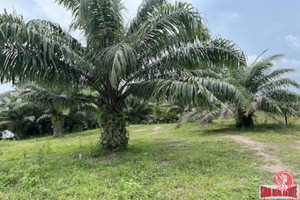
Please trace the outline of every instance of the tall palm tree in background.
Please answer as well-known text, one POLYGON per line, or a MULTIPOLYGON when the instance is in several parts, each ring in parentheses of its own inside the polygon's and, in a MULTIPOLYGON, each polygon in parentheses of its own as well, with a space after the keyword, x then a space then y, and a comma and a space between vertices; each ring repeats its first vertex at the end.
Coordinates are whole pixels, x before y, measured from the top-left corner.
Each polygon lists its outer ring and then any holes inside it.
POLYGON ((237 88, 223 81, 208 69, 212 66, 217 67, 244 65, 245 61, 243 53, 232 43, 224 39, 211 37, 198 12, 191 4, 183 3, 172 4, 164 0, 144 0, 138 10, 136 17, 127 24, 123 20, 124 7, 120 0, 55 0, 73 13, 72 28, 81 30, 85 38, 85 46, 75 39, 57 24, 42 20, 34 20, 27 22, 19 15, 5 13, 0 16, 0 82, 20 83, 29 81, 49 85, 62 85, 70 87, 88 88, 98 93, 98 97, 95 103, 101 112, 100 128, 102 128, 101 141, 103 149, 114 149, 127 146, 129 138, 126 129, 126 122, 123 110, 126 97, 131 94, 144 97, 156 96, 163 97, 167 95, 172 98, 183 98, 184 102, 192 102, 198 105, 212 105, 220 97, 241 99, 242 95, 237 88))

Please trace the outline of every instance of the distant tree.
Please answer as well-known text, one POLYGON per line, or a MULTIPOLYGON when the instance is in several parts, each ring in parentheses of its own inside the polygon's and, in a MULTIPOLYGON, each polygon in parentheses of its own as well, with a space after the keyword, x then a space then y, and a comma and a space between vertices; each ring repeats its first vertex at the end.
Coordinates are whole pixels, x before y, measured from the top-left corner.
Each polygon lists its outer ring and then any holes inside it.
MULTIPOLYGON (((30 84, 26 84, 28 85, 23 86, 23 89, 20 94, 23 98, 27 98, 30 102, 35 103, 42 104, 48 108, 45 114, 38 119, 40 121, 46 118, 50 118, 52 126, 53 134, 53 138, 61 137, 64 131, 65 118, 68 117, 69 119, 73 118, 74 122, 79 113, 74 112, 70 113, 72 108, 81 108, 82 110, 86 109, 91 110, 96 110, 96 105, 92 103, 92 99, 90 95, 85 94, 81 94, 76 90, 68 90, 57 87, 56 88, 52 87, 45 88, 37 86, 30 84), (69 116, 70 114, 75 116, 69 116)), ((85 118, 81 118, 82 122, 85 118)))
POLYGON ((64 125, 65 129, 69 132, 76 132, 85 130, 89 129, 93 129, 97 127, 98 123, 98 117, 96 116, 96 112, 95 112, 91 110, 85 110, 71 109, 69 113, 65 118, 65 122, 64 125))
POLYGON ((180 128, 183 124, 190 122, 197 122, 202 126, 212 124, 214 119, 218 118, 220 119, 220 123, 223 124, 224 120, 230 118, 234 118, 234 105, 230 105, 224 104, 219 108, 209 110, 199 107, 190 108, 186 108, 185 112, 183 112, 179 120, 178 121, 176 128, 180 128))
POLYGON ((130 124, 134 124, 149 123, 150 121, 150 117, 153 113, 153 107, 152 103, 148 101, 141 98, 135 97, 131 95, 132 96, 128 96, 125 100, 126 105, 124 109, 124 113, 125 113, 127 120, 130 124))
POLYGON ((43 109, 41 106, 30 103, 18 98, 5 98, 0 101, 0 130, 9 130, 16 134, 16 138, 22 139, 31 136, 37 135, 40 133, 39 130, 37 121, 38 117, 42 115, 43 109))
POLYGON ((272 93, 271 98, 275 101, 276 101, 284 118, 284 127, 287 128, 288 128, 288 117, 291 116, 298 118, 300 115, 300 94, 290 91, 286 90, 282 90, 278 89, 272 93))
POLYGON ((153 110, 152 123, 174 123, 179 119, 181 114, 184 110, 185 107, 184 104, 180 104, 177 102, 167 101, 165 102, 157 102, 153 104, 153 110))

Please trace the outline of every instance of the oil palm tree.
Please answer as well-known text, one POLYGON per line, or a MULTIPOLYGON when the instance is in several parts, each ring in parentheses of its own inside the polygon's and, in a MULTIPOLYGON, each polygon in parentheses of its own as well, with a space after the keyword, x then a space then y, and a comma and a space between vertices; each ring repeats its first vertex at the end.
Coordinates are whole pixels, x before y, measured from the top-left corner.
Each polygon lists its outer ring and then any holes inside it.
POLYGON ((152 103, 148 101, 141 98, 135 97, 131 95, 125 99, 126 106, 123 111, 126 115, 127 120, 129 123, 130 124, 136 124, 149 123, 149 120, 150 116, 153 112, 153 108, 152 103))
POLYGON ((299 105, 299 94, 289 91, 289 88, 292 87, 300 88, 300 85, 295 81, 289 78, 283 77, 285 74, 296 71, 293 69, 278 69, 272 70, 275 62, 284 55, 279 54, 260 59, 261 57, 266 51, 264 51, 249 67, 232 70, 230 75, 228 79, 233 84, 242 86, 246 90, 249 95, 249 98, 246 104, 243 106, 237 103, 235 107, 235 113, 236 123, 237 127, 248 127, 253 125, 253 117, 254 113, 258 110, 271 113, 281 113, 283 114, 293 107, 292 105, 299 105))
POLYGON ((6 129, 11 131, 15 134, 17 138, 22 139, 28 137, 28 134, 32 136, 37 129, 36 124, 36 119, 40 116, 43 111, 43 109, 37 105, 35 104, 30 103, 19 98, 13 97, 7 98, 9 97, 6 97, 0 100, 0 129, 2 130, 6 130, 6 129), (32 133, 27 133, 30 132, 32 133))
POLYGON ((300 85, 296 81, 283 77, 282 76, 290 72, 296 71, 292 69, 277 69, 272 71, 275 62, 283 56, 280 54, 260 59, 261 57, 266 51, 264 51, 250 66, 237 68, 233 70, 226 70, 223 75, 228 81, 244 90, 247 97, 244 102, 234 102, 233 104, 229 104, 223 101, 220 105, 210 110, 199 107, 195 107, 184 112, 179 121, 177 127, 181 127, 181 124, 193 121, 197 121, 202 125, 212 123, 212 120, 219 117, 221 122, 226 118, 231 117, 235 118, 237 127, 249 127, 254 125, 253 117, 256 111, 262 111, 267 113, 273 119, 280 122, 280 120, 276 119, 272 114, 283 114, 285 121, 285 126, 287 129, 288 123, 288 115, 297 117, 299 115, 300 103, 300 95, 288 89, 292 86, 300 89, 300 85))
POLYGON ((126 24, 123 19, 124 7, 120 0, 57 0, 55 1, 72 12, 73 16, 72 28, 81 30, 85 38, 84 45, 62 29, 58 24, 42 20, 33 20, 26 22, 20 15, 4 13, 0 17, 0 82, 10 81, 14 83, 29 81, 51 85, 63 85, 67 87, 78 87, 91 89, 99 94, 96 104, 101 112, 100 118, 101 136, 101 144, 104 149, 115 149, 127 146, 129 137, 126 128, 126 121, 123 111, 126 97, 131 94, 144 97, 169 95, 173 97, 184 97, 185 101, 209 104, 216 100, 218 96, 225 95, 225 96, 241 98, 239 91, 232 85, 213 77, 207 78, 208 67, 213 65, 221 67, 242 65, 246 62, 243 54, 232 42, 219 38, 212 38, 203 22, 199 13, 191 4, 183 3, 172 4, 164 0, 143 0, 134 19, 126 24))
POLYGON ((298 93, 291 91, 279 89, 271 93, 270 97, 278 104, 281 112, 280 114, 282 114, 284 118, 284 128, 288 128, 288 117, 291 116, 298 118, 300 115, 300 97, 299 93, 298 93))
POLYGON ((20 97, 25 98, 30 102, 39 104, 43 105, 48 108, 44 115, 37 120, 41 120, 45 118, 51 118, 52 129, 53 133, 53 138, 61 137, 64 131, 63 128, 66 116, 68 116, 72 108, 84 110, 96 110, 96 105, 92 103, 94 99, 91 93, 86 93, 88 92, 83 93, 83 91, 78 91, 78 89, 64 89, 64 90, 60 87, 43 87, 30 84, 24 84, 21 88, 19 95, 20 97))

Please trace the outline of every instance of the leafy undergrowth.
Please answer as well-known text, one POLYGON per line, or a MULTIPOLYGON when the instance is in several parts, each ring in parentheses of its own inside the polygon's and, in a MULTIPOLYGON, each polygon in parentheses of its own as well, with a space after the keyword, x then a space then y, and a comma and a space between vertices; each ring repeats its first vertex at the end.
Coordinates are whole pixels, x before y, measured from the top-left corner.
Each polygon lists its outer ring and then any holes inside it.
MULTIPOLYGON (((161 124, 157 125, 138 125, 129 127, 130 135, 130 145, 126 151, 115 153, 101 151, 99 146, 100 130, 88 131, 66 135, 62 138, 54 139, 47 137, 21 141, 0 141, 0 199, 258 199, 258 185, 267 184, 272 184, 273 175, 260 169, 264 161, 255 156, 255 152, 222 136, 231 133, 235 134, 240 133, 230 125, 201 128, 195 124, 188 124, 179 129, 174 129, 175 124, 161 124)), ((268 140, 273 138, 274 142, 287 142, 280 139, 285 134, 280 132, 272 133, 258 129, 246 130, 239 130, 244 134, 260 140, 268 140)), ((294 137, 299 137, 297 132, 294 137)), ((294 155, 293 159, 299 159, 294 155)))

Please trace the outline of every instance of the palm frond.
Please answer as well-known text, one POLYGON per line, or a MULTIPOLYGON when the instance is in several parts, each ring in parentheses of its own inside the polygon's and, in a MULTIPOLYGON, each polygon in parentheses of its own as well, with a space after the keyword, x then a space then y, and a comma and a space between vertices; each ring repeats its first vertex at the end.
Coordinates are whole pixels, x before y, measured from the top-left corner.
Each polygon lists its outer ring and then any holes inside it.
POLYGON ((288 78, 282 78, 271 82, 269 82, 263 85, 262 90, 266 92, 267 94, 274 90, 284 88, 288 88, 292 86, 298 88, 300 88, 300 87, 299 83, 295 81, 288 78))
POLYGON ((221 108, 217 108, 213 110, 207 110, 204 108, 196 107, 191 109, 186 112, 184 112, 178 121, 176 128, 179 128, 183 125, 182 124, 190 122, 197 122, 201 125, 207 125, 212 123, 214 119, 218 118, 219 116, 221 125, 226 117, 233 117, 233 112, 229 106, 225 104, 222 104, 221 108))
POLYGON ((282 54, 277 54, 279 55, 276 55, 261 59, 260 61, 255 63, 255 64, 250 66, 246 71, 246 79, 244 84, 250 86, 248 87, 252 87, 248 89, 255 94, 257 92, 257 88, 262 84, 268 81, 268 80, 266 76, 267 75, 266 72, 274 66, 274 62, 283 56, 282 54))
POLYGON ((280 104, 276 101, 272 99, 262 96, 257 96, 259 97, 255 97, 254 100, 255 103, 257 108, 255 108, 266 112, 275 113, 282 113, 282 111, 280 107, 280 104))
POLYGON ((150 17, 148 16, 152 14, 151 13, 156 7, 156 9, 164 3, 165 3, 165 0, 143 0, 140 6, 139 7, 135 18, 131 20, 131 21, 128 28, 127 35, 130 35, 136 31, 139 27, 141 25, 150 17))
POLYGON ((0 94, 0 99, 7 98, 5 97, 10 98, 15 97, 16 98, 17 96, 18 98, 21 92, 20 90, 10 90, 12 91, 8 91, 0 94))
POLYGON ((39 123, 43 121, 48 120, 50 121, 52 116, 51 114, 50 114, 44 114, 42 115, 36 120, 38 124, 39 123))
POLYGON ((267 49, 265 50, 257 56, 253 62, 252 62, 251 66, 255 65, 262 57, 263 55, 264 54, 269 50, 267 49))
POLYGON ((236 44, 229 40, 224 39, 219 37, 217 37, 204 44, 204 46, 206 50, 206 57, 207 61, 205 62, 210 62, 214 65, 217 65, 223 67, 230 67, 235 69, 239 66, 245 66, 246 64, 246 58, 243 52, 238 48, 236 44))
POLYGON ((222 106, 220 110, 220 115, 219 113, 220 117, 219 116, 220 120, 220 124, 223 124, 225 119, 230 118, 234 118, 234 108, 233 104, 228 105, 226 104, 222 104, 222 106))
POLYGON ((193 74, 199 76, 199 72, 209 74, 212 76, 217 77, 215 72, 213 76, 212 70, 207 69, 212 67, 217 66, 224 69, 226 67, 244 65, 245 62, 245 58, 243 54, 234 44, 229 41, 223 43, 218 45, 216 41, 209 41, 202 44, 200 40, 196 40, 194 43, 182 44, 174 48, 170 48, 166 51, 162 51, 160 55, 156 58, 149 59, 143 58, 141 59, 146 59, 142 63, 138 65, 137 73, 136 71, 129 80, 136 78, 136 80, 143 79, 168 78, 170 73, 173 75, 174 70, 186 71, 184 73, 193 74), (186 69, 190 69, 192 71, 187 71, 186 69))
POLYGON ((55 82, 60 82, 77 83, 81 78, 85 77, 84 71, 75 65, 76 62, 80 62, 83 51, 83 49, 78 42, 67 33, 62 30, 59 25, 40 20, 36 20, 28 22, 22 21, 22 17, 15 15, 9 15, 6 13, 0 15, 0 61, 0 81, 2 82, 6 81, 19 82, 32 81, 43 82, 48 81, 48 83, 55 82), (11 18, 11 20, 4 21, 8 18, 11 18))
POLYGON ((55 0, 55 2, 56 2, 61 5, 62 5, 67 9, 71 11, 73 15, 74 15, 76 11, 78 8, 80 1, 76 0, 55 0))
POLYGON ((124 34, 124 22, 122 14, 125 8, 121 0, 79 0, 77 4, 73 4, 73 2, 69 2, 58 0, 58 2, 66 6, 72 10, 74 19, 72 25, 71 23, 71 28, 78 29, 83 31, 87 39, 87 49, 93 50, 109 46, 112 43, 120 41, 124 34))
POLYGON ((183 103, 198 106, 206 106, 211 108, 216 105, 220 105, 221 103, 220 99, 225 100, 238 102, 242 104, 246 101, 246 94, 239 88, 219 79, 198 77, 186 77, 186 78, 151 81, 147 81, 137 84, 133 84, 128 92, 150 97, 153 96, 157 98, 164 98, 175 99, 179 100, 183 103))
POLYGON ((196 9, 189 4, 185 3, 177 3, 173 5, 169 3, 163 3, 160 7, 155 9, 147 19, 138 29, 134 34, 130 35, 128 41, 133 44, 138 50, 141 54, 142 58, 145 55, 152 55, 153 57, 160 53, 163 48, 191 40, 192 38, 196 38, 196 34, 195 30, 200 26, 201 20, 200 16, 196 9))
POLYGON ((137 63, 135 62, 137 61, 136 56, 137 56, 135 51, 132 47, 125 43, 121 43, 121 44, 111 46, 106 48, 102 51, 101 50, 98 60, 100 64, 101 62, 101 68, 98 70, 102 73, 107 73, 108 71, 108 76, 111 84, 112 86, 117 87, 119 82, 122 78, 125 79, 125 77, 129 75, 134 71, 135 71, 137 63))
POLYGON ((264 79, 268 81, 269 81, 279 78, 283 75, 288 74, 286 73, 291 73, 297 71, 294 69, 289 69, 285 68, 287 69, 277 69, 271 72, 270 74, 266 75, 264 79))
POLYGON ((51 91, 48 87, 48 90, 47 90, 43 88, 31 85, 27 85, 23 87, 27 89, 22 91, 21 95, 24 97, 28 98, 31 102, 36 102, 47 105, 63 107, 63 108, 78 107, 98 107, 93 103, 93 99, 79 93, 75 92, 74 93, 70 92, 62 92, 58 90, 52 89, 51 91))
POLYGON ((14 122, 6 120, 4 120, 2 121, 1 119, 0 123, 0 127, 2 127, 9 126, 14 124, 14 122))

